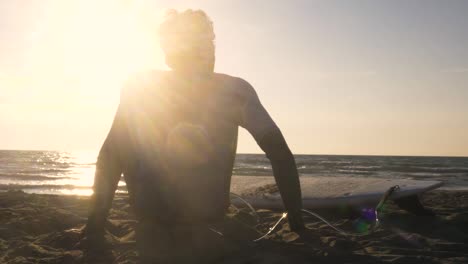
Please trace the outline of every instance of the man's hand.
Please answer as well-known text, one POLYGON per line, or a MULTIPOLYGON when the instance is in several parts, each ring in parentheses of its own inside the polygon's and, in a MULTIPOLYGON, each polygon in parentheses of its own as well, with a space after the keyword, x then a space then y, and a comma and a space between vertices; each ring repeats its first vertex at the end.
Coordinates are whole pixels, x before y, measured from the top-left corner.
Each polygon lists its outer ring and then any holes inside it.
POLYGON ((288 220, 291 231, 298 233, 298 234, 303 232, 306 228, 304 224, 301 211, 296 211, 298 212, 288 212, 288 220))
POLYGON ((110 234, 105 234, 105 232, 95 232, 91 230, 85 226, 76 229, 72 229, 66 230, 66 232, 75 234, 81 240, 76 244, 75 244, 74 248, 79 249, 86 251, 90 250, 95 251, 104 251, 110 249, 112 244, 113 239, 110 234))
POLYGON ((111 263, 115 257, 112 251, 112 243, 115 239, 109 234, 102 232, 92 232, 85 226, 79 228, 66 230, 66 232, 75 234, 80 239, 79 242, 75 244, 74 248, 83 251, 86 263, 111 263))

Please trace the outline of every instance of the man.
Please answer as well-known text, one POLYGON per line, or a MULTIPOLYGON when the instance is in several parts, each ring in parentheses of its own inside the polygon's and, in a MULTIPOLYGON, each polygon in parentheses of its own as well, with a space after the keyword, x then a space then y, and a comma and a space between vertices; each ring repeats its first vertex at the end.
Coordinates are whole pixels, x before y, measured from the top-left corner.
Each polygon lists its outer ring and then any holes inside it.
POLYGON ((104 235, 104 223, 122 172, 127 185, 131 204, 139 221, 137 231, 137 242, 141 260, 149 263, 164 262, 205 263, 220 242, 218 235, 209 227, 219 226, 229 205, 229 190, 237 143, 238 126, 244 127, 251 133, 271 162, 274 175, 287 211, 290 227, 294 231, 300 231, 304 229, 301 213, 302 203, 299 179, 294 159, 279 129, 261 104, 257 95, 249 83, 242 79, 214 72, 215 54, 213 24, 203 11, 188 10, 181 13, 170 11, 159 30, 162 48, 166 56, 166 63, 173 71, 157 71, 140 74, 131 79, 122 90, 120 104, 110 131, 102 147, 97 161, 91 210, 86 228, 86 235, 104 235))

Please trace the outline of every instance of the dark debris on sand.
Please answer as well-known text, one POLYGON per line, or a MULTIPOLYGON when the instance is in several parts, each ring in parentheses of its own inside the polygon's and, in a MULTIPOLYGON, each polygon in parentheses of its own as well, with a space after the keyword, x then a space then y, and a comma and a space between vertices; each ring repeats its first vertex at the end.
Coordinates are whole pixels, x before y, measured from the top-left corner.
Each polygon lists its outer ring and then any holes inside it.
MULTIPOLYGON (((323 222, 311 217, 306 217, 308 230, 302 237, 290 231, 287 222, 280 225, 276 232, 260 243, 250 245, 245 251, 227 257, 222 263, 448 263, 468 263, 468 192, 433 191, 424 195, 421 199, 425 205, 436 213, 437 217, 418 217, 402 211, 390 202, 383 212, 381 228, 369 235, 358 237, 345 237, 326 226, 323 222)), ((96 255, 76 246, 82 237, 76 230, 82 227, 86 221, 89 197, 28 194, 20 191, 0 192, 0 263, 135 263, 137 259, 134 240, 134 229, 136 222, 130 212, 127 197, 123 195, 116 195, 107 226, 108 235, 112 244, 110 249, 96 255)), ((349 214, 349 210, 342 209, 317 211, 336 226, 350 232, 356 232, 366 227, 349 214)), ((265 231, 280 217, 281 213, 264 210, 257 210, 263 221, 259 228, 265 231)))

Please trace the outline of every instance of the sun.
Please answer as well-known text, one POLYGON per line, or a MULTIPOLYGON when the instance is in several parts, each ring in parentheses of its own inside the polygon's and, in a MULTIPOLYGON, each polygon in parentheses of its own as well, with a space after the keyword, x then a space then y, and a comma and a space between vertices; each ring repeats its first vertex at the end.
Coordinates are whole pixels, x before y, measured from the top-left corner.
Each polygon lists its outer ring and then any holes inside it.
POLYGON ((156 30, 157 26, 156 19, 145 19, 145 14, 135 6, 126 5, 121 1, 55 1, 47 9, 43 20, 39 23, 35 32, 28 58, 31 71, 41 82, 42 87, 47 90, 52 76, 55 81, 62 79, 64 83, 74 83, 68 86, 87 91, 106 93, 119 89, 123 81, 127 79, 132 73, 147 69, 164 67, 160 49, 158 45, 156 30))

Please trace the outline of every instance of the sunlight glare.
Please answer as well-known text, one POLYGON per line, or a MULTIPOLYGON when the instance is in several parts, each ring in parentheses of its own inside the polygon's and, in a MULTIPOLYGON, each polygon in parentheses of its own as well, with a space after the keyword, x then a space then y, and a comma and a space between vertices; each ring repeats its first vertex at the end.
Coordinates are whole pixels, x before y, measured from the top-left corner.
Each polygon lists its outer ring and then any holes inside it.
MULTIPOLYGON (((69 85, 68 89, 81 90, 81 93, 96 96, 118 92, 124 80, 134 72, 150 68, 160 68, 162 64, 160 52, 156 37, 156 25, 151 23, 157 20, 145 19, 138 7, 125 5, 120 1, 71 1, 57 2, 53 1, 50 5, 45 21, 41 22, 32 36, 33 40, 28 55, 28 66, 40 85, 40 89, 45 92, 56 95, 56 99, 62 99, 63 93, 56 93, 51 82, 74 84, 69 85)), ((62 85, 57 85, 62 89, 67 88, 62 85)))

